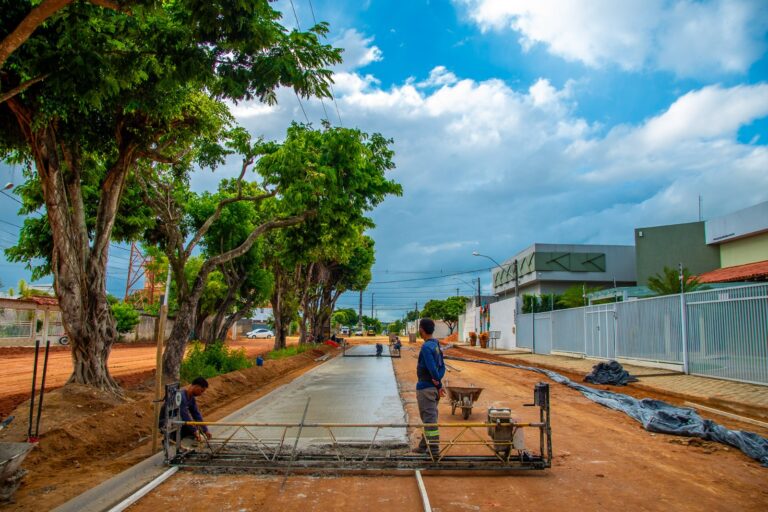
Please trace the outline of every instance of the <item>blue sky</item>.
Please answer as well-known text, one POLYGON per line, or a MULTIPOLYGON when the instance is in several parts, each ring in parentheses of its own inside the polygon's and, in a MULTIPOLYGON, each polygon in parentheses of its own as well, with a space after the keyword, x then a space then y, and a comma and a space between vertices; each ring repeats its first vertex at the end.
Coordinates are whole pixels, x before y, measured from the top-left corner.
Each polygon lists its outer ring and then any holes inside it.
MULTIPOLYGON (((633 227, 696 221, 699 195, 703 198, 706 219, 768 199, 768 2, 761 0, 594 0, 590 1, 454 0, 365 1, 312 0, 315 16, 331 24, 330 42, 345 48, 345 63, 336 69, 336 98, 343 124, 394 137, 397 169, 391 175, 404 185, 404 197, 388 200, 374 212, 377 255, 373 284, 363 298, 367 313, 374 292, 377 314, 387 320, 401 315, 405 306, 457 292, 470 294, 468 281, 480 275, 485 290, 489 288, 489 271, 472 274, 420 281, 390 282, 487 267, 489 262, 470 256, 474 249, 501 261, 534 242, 632 244, 633 227)), ((247 103, 232 107, 240 122, 255 134, 279 140, 290 122, 305 119, 294 96, 283 90, 276 108, 247 103)), ((113 251, 108 286, 118 293, 127 265, 124 251, 113 251)), ((218 178, 236 173, 236 164, 213 175, 204 172, 192 180, 196 189, 214 188, 218 178)), ((313 23, 309 0, 292 0, 302 29, 313 23)), ((0 276, 5 284, 14 284, 24 273, 3 261, 0 276)), ((323 115, 322 105, 314 99, 303 104, 311 121, 318 125, 323 115)), ((283 12, 286 27, 297 25, 289 2, 281 0, 273 4, 283 12)), ((13 201, 0 196, 0 211, 13 222, 13 201)), ((340 305, 357 305, 357 298, 343 296, 340 305)), ((10 234, 0 233, 0 245, 7 245, 10 234)))

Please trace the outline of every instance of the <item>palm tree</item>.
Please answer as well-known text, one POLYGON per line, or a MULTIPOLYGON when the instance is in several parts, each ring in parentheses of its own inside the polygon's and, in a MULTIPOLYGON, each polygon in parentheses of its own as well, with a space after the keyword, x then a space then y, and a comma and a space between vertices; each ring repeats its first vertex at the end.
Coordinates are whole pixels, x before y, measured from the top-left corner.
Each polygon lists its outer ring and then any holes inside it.
MULTIPOLYGON (((648 288, 658 295, 667 295, 680 293, 680 280, 678 270, 665 266, 663 270, 662 274, 657 274, 648 278, 648 288)), ((690 274, 687 268, 683 268, 683 283, 685 283, 684 292, 690 292, 703 288, 699 282, 697 277, 690 274)))

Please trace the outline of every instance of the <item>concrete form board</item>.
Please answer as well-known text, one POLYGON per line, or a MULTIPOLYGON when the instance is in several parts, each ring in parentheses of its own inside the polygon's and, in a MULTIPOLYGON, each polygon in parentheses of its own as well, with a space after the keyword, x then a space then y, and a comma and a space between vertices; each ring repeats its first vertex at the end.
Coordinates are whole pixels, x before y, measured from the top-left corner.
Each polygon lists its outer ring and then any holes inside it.
MULTIPOLYGON (((222 422, 255 423, 300 423, 308 398, 311 402, 304 422, 309 423, 378 424, 406 423, 405 413, 399 394, 390 357, 337 357, 275 390, 222 420, 222 422)), ((340 428, 333 431, 335 438, 342 443, 363 443, 372 439, 376 430, 372 428, 340 428)), ((320 428, 303 428, 298 448, 330 444, 332 440, 327 430, 320 428)), ((376 445, 405 445, 408 441, 406 430, 401 428, 380 429, 376 437, 376 445)), ((282 428, 252 429, 253 434, 264 440, 279 440, 283 432, 282 428)), ((375 352, 374 345, 353 347, 346 352, 351 355, 371 354, 375 352)), ((228 436, 233 427, 214 427, 213 431, 216 437, 228 436)), ((287 448, 292 447, 298 429, 292 428, 286 432, 287 448)), ((251 439, 247 432, 239 432, 234 439, 251 439)))

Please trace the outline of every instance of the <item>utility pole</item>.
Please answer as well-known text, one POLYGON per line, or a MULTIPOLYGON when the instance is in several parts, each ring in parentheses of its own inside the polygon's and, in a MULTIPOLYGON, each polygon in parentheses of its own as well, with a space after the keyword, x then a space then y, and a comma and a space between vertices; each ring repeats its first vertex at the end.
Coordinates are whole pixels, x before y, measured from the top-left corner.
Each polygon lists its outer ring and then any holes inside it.
POLYGON ((456 291, 456 295, 457 297, 460 296, 459 293, 459 289, 457 286, 456 291))
POLYGON ((374 299, 375 293, 372 292, 371 301, 371 318, 374 318, 374 299))
POLYGON ((157 335, 155 389, 154 412, 154 418, 152 436, 152 456, 157 452, 158 432, 158 424, 160 409, 160 403, 164 395, 162 388, 163 387, 162 376, 162 362, 165 333, 165 327, 168 311, 168 307, 167 303, 170 289, 171 273, 171 267, 169 263, 167 272, 165 292, 160 299, 161 304, 157 328, 157 335))
POLYGON ((363 297, 363 293, 361 289, 359 296, 359 313, 358 326, 359 330, 362 330, 362 311, 363 297))

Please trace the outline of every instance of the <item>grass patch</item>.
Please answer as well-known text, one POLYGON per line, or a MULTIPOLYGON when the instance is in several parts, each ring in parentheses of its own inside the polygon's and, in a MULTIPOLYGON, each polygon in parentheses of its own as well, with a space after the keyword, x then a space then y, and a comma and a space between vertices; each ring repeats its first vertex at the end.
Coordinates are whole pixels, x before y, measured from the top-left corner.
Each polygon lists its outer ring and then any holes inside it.
POLYGON ((302 345, 295 345, 283 348, 284 349, 270 351, 266 354, 265 358, 274 360, 292 356, 300 354, 310 349, 310 345, 304 344, 302 345))
POLYGON ((193 342, 191 348, 182 362, 180 372, 181 381, 187 383, 200 376, 208 378, 227 373, 252 367, 254 363, 248 359, 244 348, 233 349, 220 342, 211 345, 206 349, 205 345, 199 342, 193 342))

